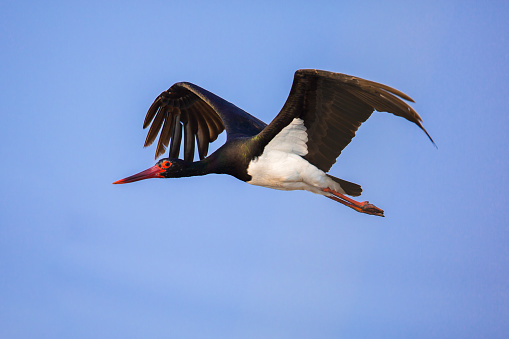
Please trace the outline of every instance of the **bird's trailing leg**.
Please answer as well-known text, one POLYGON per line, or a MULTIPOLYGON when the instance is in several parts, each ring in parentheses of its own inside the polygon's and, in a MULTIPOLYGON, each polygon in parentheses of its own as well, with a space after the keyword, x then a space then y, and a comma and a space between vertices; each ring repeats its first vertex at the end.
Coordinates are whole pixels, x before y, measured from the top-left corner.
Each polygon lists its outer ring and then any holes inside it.
POLYGON ((329 188, 326 188, 322 191, 330 193, 334 196, 326 196, 329 198, 353 209, 359 212, 384 217, 384 211, 377 207, 371 204, 367 201, 361 202, 356 201, 348 197, 329 188))

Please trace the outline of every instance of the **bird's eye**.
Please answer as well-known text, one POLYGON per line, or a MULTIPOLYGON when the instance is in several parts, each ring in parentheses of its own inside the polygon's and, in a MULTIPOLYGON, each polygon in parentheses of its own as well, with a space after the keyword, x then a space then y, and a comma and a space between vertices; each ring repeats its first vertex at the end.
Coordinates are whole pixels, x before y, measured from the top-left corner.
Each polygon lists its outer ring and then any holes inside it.
POLYGON ((162 167, 165 168, 169 168, 171 165, 172 164, 168 161, 164 161, 162 164, 162 167))

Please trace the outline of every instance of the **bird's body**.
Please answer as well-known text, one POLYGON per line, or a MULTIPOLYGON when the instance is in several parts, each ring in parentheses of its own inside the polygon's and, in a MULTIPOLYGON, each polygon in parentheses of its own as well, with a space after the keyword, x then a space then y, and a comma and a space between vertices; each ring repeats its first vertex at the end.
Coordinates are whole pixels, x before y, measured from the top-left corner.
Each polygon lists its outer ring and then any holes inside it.
POLYGON ((231 175, 250 184, 281 190, 305 190, 328 197, 360 212, 382 216, 384 211, 366 202, 360 203, 345 196, 359 196, 362 190, 359 185, 326 174, 342 151, 354 136, 357 129, 375 110, 389 112, 414 122, 429 136, 421 124, 419 115, 399 97, 409 101, 414 101, 401 92, 381 84, 342 74, 316 70, 300 70, 296 72, 290 94, 282 110, 272 122, 268 125, 225 100, 195 85, 188 83, 177 83, 157 97, 149 109, 143 127, 150 127, 144 146, 152 144, 160 132, 156 153, 156 159, 169 145, 169 158, 160 160, 154 167, 114 183, 125 183, 153 177, 183 177, 215 173, 231 175), (208 146, 226 128, 227 142, 207 157, 208 146), (184 160, 178 159, 182 137, 184 141, 184 160), (195 138, 200 160, 194 162, 195 138))

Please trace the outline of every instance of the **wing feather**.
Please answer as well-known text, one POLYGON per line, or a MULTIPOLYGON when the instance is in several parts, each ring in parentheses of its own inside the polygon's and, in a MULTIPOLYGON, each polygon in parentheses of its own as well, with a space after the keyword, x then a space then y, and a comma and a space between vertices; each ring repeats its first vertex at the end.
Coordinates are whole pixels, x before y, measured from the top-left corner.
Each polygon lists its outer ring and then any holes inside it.
POLYGON ((182 125, 180 120, 181 116, 180 110, 179 109, 175 109, 176 114, 174 117, 173 121, 172 134, 170 148, 169 157, 172 158, 178 158, 179 156, 181 143, 182 133, 182 125))
POLYGON ((195 135, 197 128, 196 120, 190 110, 186 110, 186 119, 184 123, 184 161, 193 161, 195 148, 194 145, 195 139, 195 135))
POLYGON ((160 108, 160 104, 161 98, 159 97, 157 97, 150 107, 145 118, 143 126, 144 129, 151 123, 156 113, 159 109, 160 108))
POLYGON ((433 142, 428 133, 421 124, 422 119, 413 108, 408 105, 404 100, 414 102, 409 96, 391 87, 371 81, 343 74, 317 70, 298 70, 295 74, 294 81, 288 98, 283 108, 273 121, 258 135, 258 142, 265 145, 295 118, 303 119, 307 129, 308 139, 308 153, 303 157, 311 163, 326 172, 330 169, 342 151, 351 141, 360 125, 368 119, 374 110, 391 113, 404 118, 418 125, 433 142))
POLYGON ((196 135, 196 140, 197 140, 199 156, 200 160, 204 159, 205 158, 208 151, 209 142, 207 141, 211 139, 207 123, 202 115, 198 115, 197 117, 198 127, 199 125, 198 131, 196 135))
POLYGON ((159 137, 157 144, 155 156, 156 159, 165 152, 166 148, 170 143, 170 157, 175 158, 179 156, 182 137, 182 130, 184 130, 184 160, 192 161, 194 157, 196 144, 198 148, 198 152, 200 159, 206 158, 208 152, 209 144, 214 141, 226 129, 228 139, 256 135, 264 128, 266 124, 225 100, 191 83, 183 82, 175 84, 158 96, 151 105, 148 110, 144 121, 143 128, 150 127, 144 145, 149 146, 159 137))
POLYGON ((148 146, 152 144, 156 138, 159 133, 160 130, 163 122, 166 110, 163 109, 158 111, 151 125, 148 133, 146 138, 144 146, 148 146))
POLYGON ((164 153, 166 149, 168 146, 171 134, 172 126, 173 120, 172 122, 173 117, 169 115, 164 121, 161 132, 156 151, 158 153, 164 153))

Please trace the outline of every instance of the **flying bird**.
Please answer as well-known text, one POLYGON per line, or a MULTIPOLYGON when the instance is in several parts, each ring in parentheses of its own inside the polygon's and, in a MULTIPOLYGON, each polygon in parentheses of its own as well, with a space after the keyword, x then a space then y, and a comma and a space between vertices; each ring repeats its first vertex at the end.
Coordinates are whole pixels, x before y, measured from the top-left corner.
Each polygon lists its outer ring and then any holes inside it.
POLYGON ((169 145, 169 157, 161 159, 152 167, 139 173, 117 181, 113 184, 122 184, 150 178, 173 178, 203 175, 213 173, 230 175, 250 184, 281 190, 305 190, 327 197, 362 213, 384 217, 384 211, 366 201, 359 202, 347 196, 359 196, 362 190, 360 185, 327 174, 341 152, 351 141, 360 125, 368 119, 374 111, 388 112, 406 119, 418 125, 433 143, 432 139, 421 123, 422 119, 404 100, 414 102, 409 96, 389 86, 344 74, 312 69, 296 70, 290 93, 281 111, 268 125, 233 104, 198 86, 187 82, 176 83, 157 97, 148 110, 142 128, 150 127, 144 145, 149 146, 158 138, 155 159, 164 154, 169 145), (209 145, 226 129, 227 142, 207 157, 209 145), (183 159, 179 159, 182 138, 184 138, 183 159), (193 162, 196 146, 200 160, 193 162))

